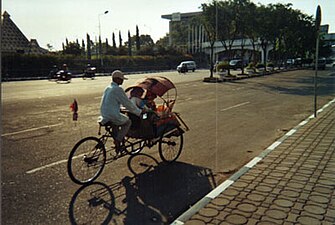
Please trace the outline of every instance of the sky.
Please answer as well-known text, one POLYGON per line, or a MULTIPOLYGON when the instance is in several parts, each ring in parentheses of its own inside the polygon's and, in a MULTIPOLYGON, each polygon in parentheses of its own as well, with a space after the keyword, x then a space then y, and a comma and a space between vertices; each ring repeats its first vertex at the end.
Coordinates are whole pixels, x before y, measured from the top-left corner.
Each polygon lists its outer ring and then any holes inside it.
MULTIPOLYGON (((169 29, 169 20, 160 18, 163 15, 178 12, 183 13, 201 11, 200 4, 212 2, 209 0, 2 0, 2 12, 6 11, 10 14, 11 18, 28 39, 36 39, 41 47, 47 48, 47 44, 52 45, 54 50, 61 50, 62 44, 66 38, 70 41, 75 41, 84 39, 86 44, 86 33, 88 33, 93 41, 99 36, 99 19, 102 40, 108 39, 110 44, 112 41, 112 33, 114 32, 116 36, 116 41, 118 44, 118 34, 120 30, 123 41, 127 40, 129 30, 132 36, 136 34, 136 24, 139 28, 140 34, 149 34, 155 42, 165 36, 169 29), (109 13, 104 14, 105 10, 109 13)), ((329 31, 335 33, 335 0, 251 0, 256 4, 260 3, 266 5, 270 3, 292 3, 294 9, 298 9, 307 14, 314 16, 318 5, 321 5, 322 15, 322 20, 321 24, 330 24, 329 31)))

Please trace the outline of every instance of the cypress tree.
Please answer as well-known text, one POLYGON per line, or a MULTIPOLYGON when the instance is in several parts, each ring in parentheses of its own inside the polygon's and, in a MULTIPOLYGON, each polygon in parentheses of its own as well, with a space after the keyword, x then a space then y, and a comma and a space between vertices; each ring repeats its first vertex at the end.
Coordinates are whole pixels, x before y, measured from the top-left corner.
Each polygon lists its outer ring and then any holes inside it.
POLYGON ((138 26, 136 24, 136 50, 139 51, 140 49, 140 39, 138 26))

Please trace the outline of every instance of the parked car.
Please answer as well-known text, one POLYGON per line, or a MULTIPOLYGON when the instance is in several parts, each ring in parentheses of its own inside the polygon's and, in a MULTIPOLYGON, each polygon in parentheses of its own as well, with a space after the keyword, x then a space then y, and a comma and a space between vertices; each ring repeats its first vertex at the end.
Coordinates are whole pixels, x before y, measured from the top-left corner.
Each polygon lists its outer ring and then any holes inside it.
POLYGON ((184 72, 189 72, 187 71, 192 70, 194 72, 196 69, 196 63, 193 61, 184 61, 182 62, 177 66, 177 70, 179 73, 184 72))
POLYGON ((242 59, 234 59, 230 61, 229 64, 230 68, 235 70, 238 69, 242 69, 242 67, 246 67, 247 66, 247 62, 245 61, 240 60, 242 59))
POLYGON ((326 66, 326 58, 321 58, 319 59, 318 60, 318 69, 323 70, 325 70, 326 66))
POLYGON ((334 69, 335 67, 335 61, 333 59, 329 58, 327 59, 326 60, 326 66, 327 68, 331 68, 334 69))

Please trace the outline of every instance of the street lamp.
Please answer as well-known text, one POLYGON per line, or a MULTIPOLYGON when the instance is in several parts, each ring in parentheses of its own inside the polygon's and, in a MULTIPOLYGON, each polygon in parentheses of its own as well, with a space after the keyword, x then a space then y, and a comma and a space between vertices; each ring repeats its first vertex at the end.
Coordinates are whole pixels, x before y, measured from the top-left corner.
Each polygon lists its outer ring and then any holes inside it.
POLYGON ((100 16, 103 15, 107 14, 109 12, 107 9, 105 12, 98 15, 99 29, 99 55, 101 62, 101 66, 103 66, 102 51, 101 35, 101 29, 100 16))
POLYGON ((316 41, 315 66, 314 86, 314 116, 316 119, 317 115, 317 87, 318 63, 319 45, 320 23, 321 25, 321 7, 318 5, 316 13, 316 18, 315 22, 316 32, 317 34, 316 41))

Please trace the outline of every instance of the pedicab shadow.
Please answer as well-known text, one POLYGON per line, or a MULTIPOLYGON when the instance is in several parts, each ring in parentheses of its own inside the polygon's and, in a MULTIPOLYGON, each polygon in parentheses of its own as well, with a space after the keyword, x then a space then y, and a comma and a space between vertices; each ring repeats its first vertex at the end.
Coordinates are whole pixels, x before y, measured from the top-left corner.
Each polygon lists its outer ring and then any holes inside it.
POLYGON ((212 172, 210 169, 181 162, 175 162, 170 164, 159 162, 153 157, 146 154, 138 154, 128 158, 128 164, 129 170, 133 173, 133 177, 127 176, 119 182, 115 184, 107 185, 100 182, 96 182, 79 188, 72 198, 69 209, 70 220, 71 224, 91 224, 93 220, 95 224, 127 224, 129 225, 166 224, 170 223, 209 192, 216 186, 212 172))

